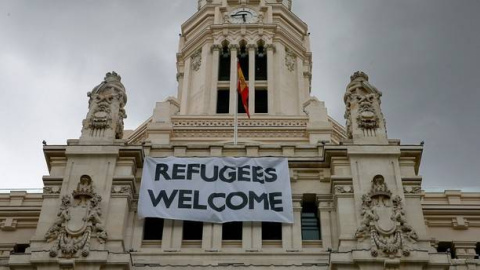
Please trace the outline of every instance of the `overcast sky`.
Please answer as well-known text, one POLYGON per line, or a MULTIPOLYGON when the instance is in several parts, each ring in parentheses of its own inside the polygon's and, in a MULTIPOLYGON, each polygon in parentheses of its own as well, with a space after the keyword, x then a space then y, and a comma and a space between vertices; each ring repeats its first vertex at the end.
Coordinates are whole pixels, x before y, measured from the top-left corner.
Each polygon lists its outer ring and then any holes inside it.
MULTIPOLYGON (((382 107, 387 123, 389 138, 398 138, 405 144, 415 144, 426 141, 420 173, 423 177, 423 187, 428 190, 451 189, 480 190, 480 110, 480 0, 293 0, 293 12, 309 25, 314 64, 313 71, 312 94, 325 102, 330 115, 340 123, 345 124, 343 97, 350 74, 361 69, 369 75, 371 83, 383 92, 382 107)), ((51 144, 66 144, 66 140, 79 138, 82 122, 87 113, 88 101, 86 93, 102 81, 106 72, 114 70, 120 74, 128 95, 126 129, 134 129, 151 115, 156 102, 175 95, 177 89, 175 59, 181 23, 196 12, 197 0, 84 1, 50 0, 0 0, 0 110, 2 130, 0 134, 0 189, 15 188, 42 188, 42 176, 48 173, 42 150, 42 139, 51 144)))

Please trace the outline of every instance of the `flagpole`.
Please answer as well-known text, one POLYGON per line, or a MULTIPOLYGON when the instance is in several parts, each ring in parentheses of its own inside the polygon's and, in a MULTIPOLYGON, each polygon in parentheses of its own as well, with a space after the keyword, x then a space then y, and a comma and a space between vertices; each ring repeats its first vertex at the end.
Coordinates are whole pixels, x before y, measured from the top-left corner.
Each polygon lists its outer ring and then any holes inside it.
POLYGON ((238 56, 237 59, 237 65, 235 65, 236 69, 236 73, 235 71, 236 76, 236 80, 235 86, 236 84, 234 107, 234 145, 237 145, 238 141, 238 90, 239 92, 238 85, 238 79, 239 81, 238 74, 238 56))
POLYGON ((237 145, 238 139, 238 88, 235 94, 235 103, 234 120, 234 145, 237 145))

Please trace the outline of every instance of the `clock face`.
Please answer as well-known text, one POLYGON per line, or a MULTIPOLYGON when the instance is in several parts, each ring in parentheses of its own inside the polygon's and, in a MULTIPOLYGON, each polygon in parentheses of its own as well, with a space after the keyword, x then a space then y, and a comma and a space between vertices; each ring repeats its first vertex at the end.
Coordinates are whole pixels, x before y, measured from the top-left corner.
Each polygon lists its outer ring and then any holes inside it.
POLYGON ((249 8, 237 8, 229 13, 229 21, 232 23, 253 23, 258 22, 258 14, 253 10, 249 8))

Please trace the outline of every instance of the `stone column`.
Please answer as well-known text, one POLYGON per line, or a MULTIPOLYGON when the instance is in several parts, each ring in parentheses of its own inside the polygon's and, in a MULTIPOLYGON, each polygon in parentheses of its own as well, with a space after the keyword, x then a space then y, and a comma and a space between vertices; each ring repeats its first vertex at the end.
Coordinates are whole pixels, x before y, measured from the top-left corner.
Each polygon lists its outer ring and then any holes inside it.
POLYGON ((242 242, 242 248, 246 251, 251 251, 255 252, 261 250, 262 243, 261 230, 261 222, 243 222, 243 229, 242 233, 243 237, 242 242))
POLYGON ((132 185, 113 185, 111 191, 111 196, 109 206, 109 210, 106 216, 106 225, 109 236, 107 244, 108 249, 115 252, 122 252, 124 244, 124 235, 125 231, 128 226, 128 220, 131 203, 133 196, 132 188, 133 182, 132 185))
POLYGON ((303 196, 300 194, 292 195, 293 203, 293 211, 294 223, 292 224, 282 223, 282 246, 284 250, 289 251, 300 251, 302 247, 301 226, 301 220, 302 204, 301 206, 303 196))
POLYGON ((221 45, 217 44, 213 44, 211 48, 212 56, 212 73, 211 90, 210 88, 211 93, 209 103, 210 101, 210 106, 208 113, 211 114, 216 114, 216 103, 218 91, 218 86, 217 88, 218 83, 219 61, 219 56, 221 48, 221 45))
POLYGON ((183 221, 179 220, 164 219, 164 226, 162 244, 162 249, 165 251, 179 251, 181 247, 183 232, 182 233, 183 227, 183 221))
POLYGON ((324 249, 333 248, 332 239, 332 228, 331 223, 332 225, 331 214, 332 210, 331 202, 323 196, 317 195, 318 215, 320 220, 320 224, 321 234, 322 245, 324 249))
POLYGON ((333 189, 338 223, 339 245, 339 251, 348 251, 355 247, 356 241, 354 236, 356 229, 356 213, 354 196, 353 191, 353 187, 350 185, 334 185, 333 189))
POLYGON ((248 104, 250 115, 253 115, 255 111, 255 79, 255 50, 256 46, 253 44, 248 44, 247 46, 248 50, 249 62, 249 106, 248 104))
POLYGON ((277 114, 277 109, 275 105, 274 94, 275 89, 274 88, 274 71, 273 73, 274 63, 273 59, 274 55, 275 47, 273 44, 268 44, 264 47, 266 47, 267 53, 267 77, 268 103, 268 107, 269 113, 277 114))
POLYGON ((237 61, 238 61, 237 57, 238 45, 234 44, 229 45, 231 61, 230 74, 230 104, 229 113, 233 115, 237 109, 237 103, 234 102, 237 101, 236 95, 238 95, 237 92, 237 82, 238 78, 237 67, 237 61))
POLYGON ((203 226, 202 248, 206 251, 215 252, 220 250, 221 249, 222 241, 222 224, 212 223, 207 223, 205 222, 203 226))

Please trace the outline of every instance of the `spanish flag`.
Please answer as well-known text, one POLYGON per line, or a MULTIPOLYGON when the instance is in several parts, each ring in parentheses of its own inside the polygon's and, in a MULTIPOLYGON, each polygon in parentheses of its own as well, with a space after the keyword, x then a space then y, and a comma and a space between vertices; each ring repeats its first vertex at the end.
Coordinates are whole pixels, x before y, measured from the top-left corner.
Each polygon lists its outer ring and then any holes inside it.
POLYGON ((249 91, 248 85, 243 74, 239 61, 237 61, 238 79, 237 90, 239 93, 242 100, 242 103, 246 113, 249 119, 250 117, 249 111, 248 107, 249 91))

